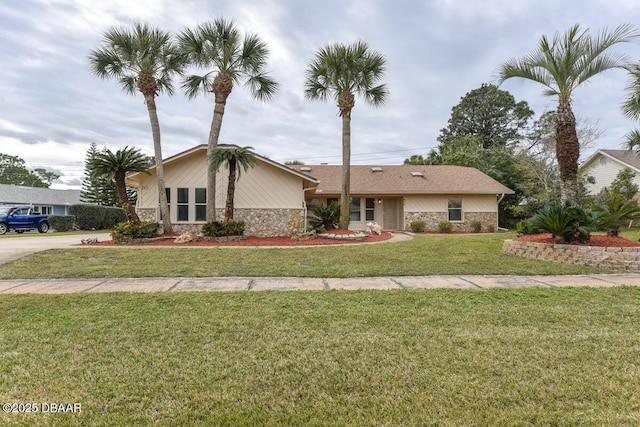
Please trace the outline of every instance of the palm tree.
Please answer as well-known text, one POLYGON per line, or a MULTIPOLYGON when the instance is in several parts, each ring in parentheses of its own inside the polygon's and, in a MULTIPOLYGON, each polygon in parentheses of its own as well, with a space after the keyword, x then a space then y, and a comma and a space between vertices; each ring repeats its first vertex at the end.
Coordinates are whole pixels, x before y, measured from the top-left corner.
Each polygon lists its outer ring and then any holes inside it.
POLYGON ((148 158, 141 153, 138 149, 126 147, 124 149, 118 150, 114 153, 107 149, 97 153, 89 160, 88 166, 91 171, 91 178, 111 177, 115 182, 118 200, 124 210, 129 222, 134 225, 140 224, 140 220, 128 196, 125 180, 127 173, 142 172, 148 173, 148 158))
POLYGON ((216 98, 208 140, 207 155, 208 163, 206 220, 210 221, 215 219, 215 203, 216 169, 211 166, 212 155, 218 143, 227 100, 235 85, 243 82, 250 90, 253 97, 259 101, 269 101, 278 90, 278 84, 267 75, 266 63, 269 52, 266 44, 253 34, 247 34, 243 38, 233 21, 219 18, 211 22, 200 24, 195 30, 186 29, 178 35, 180 48, 193 65, 211 70, 203 75, 192 75, 184 78, 182 87, 189 98, 194 98, 200 93, 212 92, 216 98))
MULTIPOLYGON (((636 120, 640 119, 640 65, 636 65, 630 70, 631 80, 627 87, 628 95, 622 106, 623 112, 627 117, 633 120, 636 120)), ((640 130, 634 129, 625 136, 627 146, 629 150, 638 149, 640 148, 640 130)))
POLYGON ((235 189, 235 182, 240 179, 242 169, 246 172, 249 168, 253 168, 256 164, 257 159, 254 153, 250 151, 253 147, 248 146, 246 147, 238 147, 230 149, 220 148, 215 148, 210 157, 210 167, 218 171, 222 164, 227 163, 229 171, 226 203, 224 213, 224 221, 233 220, 235 189))
POLYGON ((306 99, 325 101, 330 98, 336 101, 342 121, 342 176, 340 228, 347 229, 349 224, 350 202, 351 112, 355 104, 355 94, 360 95, 366 102, 378 107, 385 102, 388 92, 385 84, 376 84, 383 76, 385 69, 385 58, 380 54, 370 50, 367 44, 361 40, 347 46, 339 43, 320 48, 306 71, 305 94, 306 99))
POLYGON ((138 91, 143 94, 148 111, 153 138, 157 180, 157 187, 164 232, 169 233, 173 232, 165 190, 160 129, 156 106, 155 97, 162 92, 167 92, 170 96, 174 93, 171 77, 176 74, 182 74, 185 67, 185 61, 172 40, 170 34, 146 24, 134 23, 132 30, 113 28, 105 32, 103 46, 90 54, 89 59, 93 73, 100 78, 117 80, 125 92, 134 95, 138 91))
POLYGON ((629 42, 640 36, 639 32, 629 24, 621 25, 610 31, 606 29, 595 35, 590 34, 589 29, 583 30, 576 24, 563 34, 556 33, 551 41, 545 36, 541 37, 538 48, 521 59, 510 59, 499 68, 499 82, 516 77, 538 82, 545 87, 544 96, 558 96, 556 131, 556 152, 563 188, 563 196, 577 199, 578 191, 577 175, 580 150, 576 129, 576 121, 571 105, 573 91, 591 78, 609 69, 628 67, 629 61, 623 54, 608 53, 609 48, 619 43, 629 42))

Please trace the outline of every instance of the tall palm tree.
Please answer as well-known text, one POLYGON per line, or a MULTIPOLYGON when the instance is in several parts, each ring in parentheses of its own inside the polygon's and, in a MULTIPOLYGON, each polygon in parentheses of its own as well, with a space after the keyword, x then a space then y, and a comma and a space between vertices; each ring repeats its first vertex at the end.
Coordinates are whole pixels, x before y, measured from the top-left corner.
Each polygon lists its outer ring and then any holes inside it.
POLYGON ((360 95, 367 103, 377 106, 383 105, 388 94, 386 84, 376 84, 383 76, 385 69, 385 59, 381 54, 370 50, 367 44, 361 40, 349 45, 345 45, 338 43, 321 48, 317 53, 306 71, 305 90, 305 97, 310 100, 316 100, 325 101, 329 98, 336 100, 342 122, 342 175, 340 228, 347 229, 349 224, 350 204, 351 112, 355 104, 355 94, 360 95))
POLYGON ((115 152, 105 149, 95 154, 89 161, 88 167, 90 167, 92 178, 108 177, 112 178, 115 182, 118 200, 124 210, 129 222, 135 225, 140 224, 140 220, 128 196, 125 180, 127 173, 142 172, 148 173, 148 158, 141 153, 138 149, 126 147, 115 152))
POLYGON ((580 148, 576 130, 576 120, 571 105, 573 91, 591 78, 609 69, 628 67, 629 61, 624 55, 617 53, 609 53, 609 49, 616 44, 632 41, 640 36, 639 31, 629 24, 620 25, 609 32, 606 28, 593 36, 588 29, 582 30, 577 23, 562 34, 556 33, 551 41, 544 35, 540 40, 537 49, 520 59, 512 59, 504 63, 499 69, 499 82, 516 77, 533 81, 545 86, 544 95, 558 97, 556 129, 556 152, 563 188, 563 196, 577 199, 578 191, 577 177, 580 148))
POLYGON ((216 98, 208 140, 207 155, 208 163, 206 220, 210 221, 216 218, 215 203, 216 169, 211 167, 212 152, 217 147, 227 100, 235 84, 244 83, 249 89, 253 97, 259 101, 269 101, 278 90, 278 84, 267 75, 266 68, 269 51, 266 44, 257 35, 248 34, 243 37, 233 21, 219 18, 211 22, 200 24, 194 29, 186 29, 178 35, 179 47, 193 65, 210 70, 206 74, 188 76, 184 78, 182 87, 189 98, 194 98, 200 93, 212 92, 216 98))
POLYGON ((181 75, 185 67, 185 60, 173 42, 170 34, 146 24, 135 23, 131 29, 112 28, 104 33, 103 46, 93 51, 88 58, 94 75, 104 79, 113 79, 119 82, 124 91, 135 96, 137 90, 144 96, 150 120, 154 146, 157 180, 157 187, 164 232, 169 233, 173 232, 165 190, 160 128, 155 99, 159 93, 165 92, 172 96, 174 91, 171 79, 176 74, 181 75))
POLYGON ((249 168, 253 168, 256 164, 257 160, 255 154, 251 151, 253 147, 248 146, 246 147, 239 147, 230 149, 220 148, 215 148, 211 154, 210 167, 218 171, 222 164, 227 163, 229 171, 226 203, 224 213, 224 221, 233 220, 235 189, 235 182, 240 179, 242 169, 246 172, 249 168))
MULTIPOLYGON (((637 64, 630 69, 631 80, 626 89, 629 92, 622 106, 623 112, 627 117, 633 120, 640 120, 640 65, 637 64)), ((635 149, 636 150, 640 149, 640 130, 634 129, 625 136, 627 148, 631 150, 635 149)))

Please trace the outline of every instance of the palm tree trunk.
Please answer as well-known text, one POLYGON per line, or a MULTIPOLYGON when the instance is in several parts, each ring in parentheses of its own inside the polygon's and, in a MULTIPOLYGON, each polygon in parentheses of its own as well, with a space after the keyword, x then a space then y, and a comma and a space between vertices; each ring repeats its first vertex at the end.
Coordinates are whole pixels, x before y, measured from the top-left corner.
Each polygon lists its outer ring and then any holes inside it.
POLYGON ((342 114, 342 177, 341 200, 341 206, 339 226, 340 229, 348 229, 349 225, 350 209, 350 159, 351 151, 350 140, 351 136, 350 121, 350 114, 342 114))
POLYGON ((207 182, 206 219, 208 222, 216 219, 216 197, 215 192, 217 171, 213 170, 211 166, 211 155, 216 148, 218 144, 226 103, 226 97, 224 102, 218 102, 217 96, 208 140, 207 153, 207 182))
POLYGON ((163 232, 166 234, 172 234, 173 230, 168 205, 164 181, 163 159, 162 155, 160 129, 155 101, 155 97, 152 95, 145 95, 145 99, 150 119, 154 145, 154 153, 156 165, 157 185, 158 196, 162 218, 163 226, 163 232))
POLYGON ((233 157, 229 159, 229 179, 227 192, 227 196, 225 208, 224 220, 226 221, 233 220, 234 203, 235 189, 236 176, 237 162, 233 157))
POLYGON ((114 178, 116 186, 117 194, 119 202, 126 214, 128 221, 133 225, 140 225, 140 220, 134 208, 130 202, 129 198, 126 191, 125 174, 121 172, 116 172, 114 178))
POLYGON ((576 120, 571 108, 570 101, 561 99, 559 102, 557 110, 556 135, 556 153, 562 185, 562 200, 571 199, 569 200, 578 201, 579 189, 577 178, 578 174, 578 162, 580 154, 580 147, 576 129, 576 120))

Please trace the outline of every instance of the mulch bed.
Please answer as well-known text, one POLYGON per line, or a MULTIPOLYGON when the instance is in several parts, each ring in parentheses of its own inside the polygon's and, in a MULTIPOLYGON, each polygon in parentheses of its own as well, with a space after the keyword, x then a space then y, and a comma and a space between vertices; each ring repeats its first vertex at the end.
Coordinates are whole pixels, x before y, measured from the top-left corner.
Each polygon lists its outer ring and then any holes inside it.
MULTIPOLYGON (((391 238, 392 234, 384 231, 381 235, 373 234, 367 237, 363 240, 337 240, 321 238, 317 238, 309 240, 294 240, 289 237, 256 237, 250 236, 243 240, 228 242, 212 242, 204 240, 199 240, 195 242, 185 243, 175 243, 174 239, 180 235, 164 236, 160 236, 166 238, 135 244, 118 244, 114 240, 98 242, 91 246, 118 246, 125 247, 130 246, 197 247, 250 246, 315 246, 338 245, 361 243, 376 242, 387 240, 391 238)), ((331 234, 352 234, 352 231, 340 230, 331 230, 331 234)))
MULTIPOLYGON (((584 246, 607 247, 640 247, 640 242, 630 240, 620 237, 595 235, 591 235, 589 243, 572 242, 566 244, 584 246)), ((524 235, 517 238, 516 240, 523 241, 541 243, 547 243, 551 244, 555 243, 552 238, 551 233, 542 233, 540 234, 524 235)))

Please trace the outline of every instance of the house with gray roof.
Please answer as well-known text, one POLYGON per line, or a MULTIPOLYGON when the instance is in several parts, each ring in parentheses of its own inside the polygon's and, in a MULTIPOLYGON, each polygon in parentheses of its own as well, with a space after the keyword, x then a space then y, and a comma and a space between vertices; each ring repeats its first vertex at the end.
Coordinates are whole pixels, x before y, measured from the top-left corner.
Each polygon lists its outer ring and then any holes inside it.
POLYGON ((0 205, 28 205, 33 206, 35 212, 48 215, 68 215, 68 206, 80 203, 80 190, 67 190, 44 188, 22 186, 5 184, 0 184, 0 205))
POLYGON ((589 194, 598 194, 604 187, 609 187, 616 178, 619 172, 628 168, 637 174, 634 180, 635 184, 640 186, 640 159, 637 152, 629 150, 618 150, 602 149, 597 151, 584 162, 580 167, 580 172, 582 176, 592 176, 595 180, 595 184, 587 183, 586 187, 589 194))

